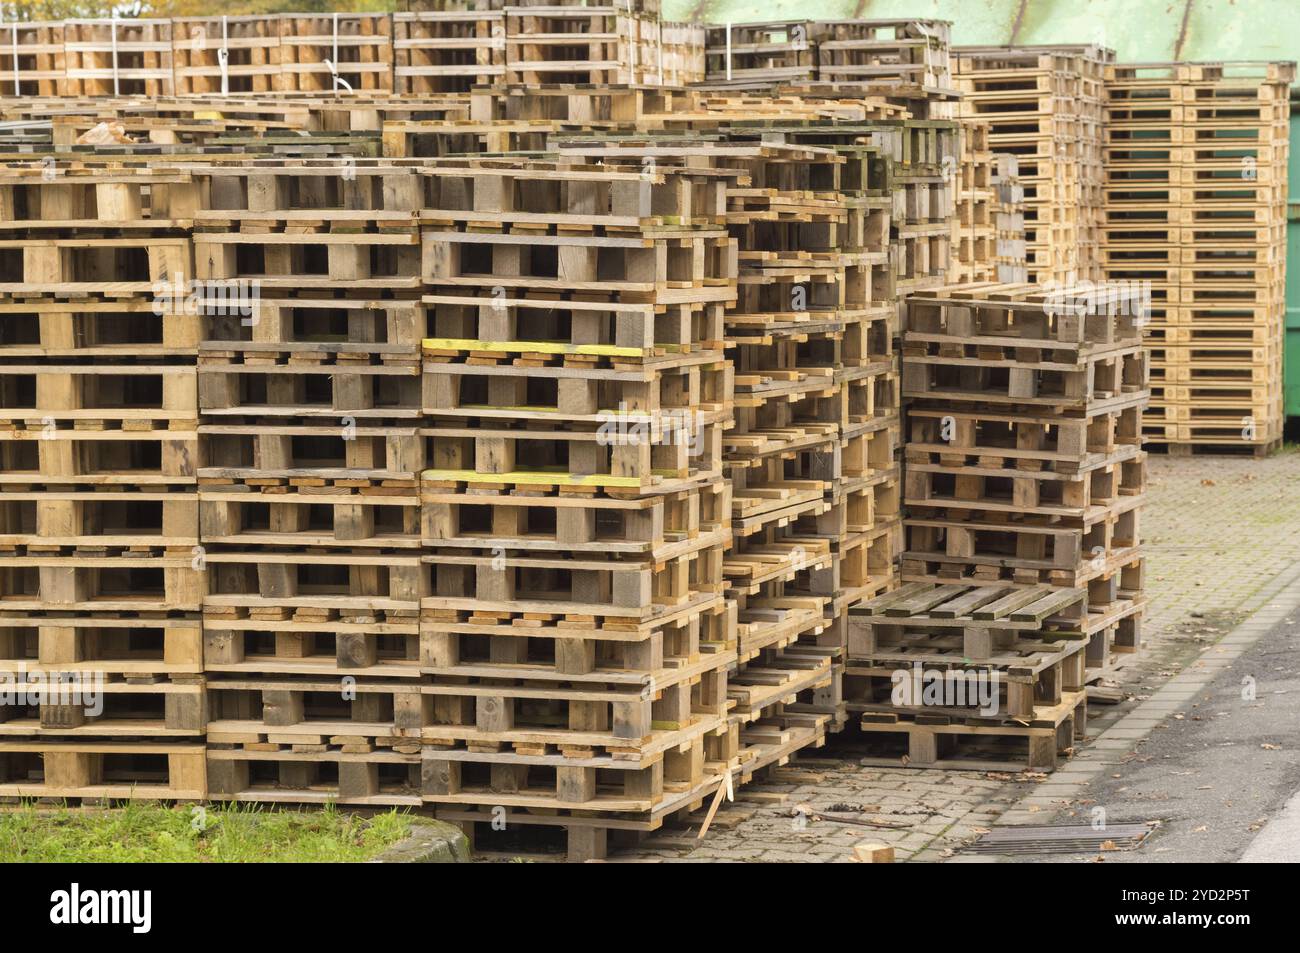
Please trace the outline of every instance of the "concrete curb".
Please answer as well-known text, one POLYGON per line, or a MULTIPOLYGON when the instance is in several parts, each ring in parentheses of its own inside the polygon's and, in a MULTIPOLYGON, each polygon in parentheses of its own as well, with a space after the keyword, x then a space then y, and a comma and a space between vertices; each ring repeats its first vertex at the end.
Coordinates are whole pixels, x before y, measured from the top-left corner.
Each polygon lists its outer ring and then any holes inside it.
POLYGON ((434 820, 422 820, 412 826, 410 835, 368 862, 373 863, 468 863, 472 859, 468 839, 460 829, 451 824, 434 820))

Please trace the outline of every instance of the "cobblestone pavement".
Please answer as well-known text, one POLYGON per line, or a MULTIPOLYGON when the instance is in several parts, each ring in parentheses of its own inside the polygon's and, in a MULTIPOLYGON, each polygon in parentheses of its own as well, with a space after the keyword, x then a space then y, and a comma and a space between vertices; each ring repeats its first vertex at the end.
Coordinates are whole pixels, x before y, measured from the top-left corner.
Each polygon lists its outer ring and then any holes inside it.
MULTIPOLYGON (((1089 706, 1089 737, 1111 725, 1227 633, 1244 614, 1243 607, 1280 573, 1300 562, 1300 453, 1286 452, 1261 460, 1245 457, 1150 457, 1148 502, 1142 517, 1148 599, 1141 656, 1122 672, 1126 702, 1109 707, 1089 706)), ((696 846, 693 831, 665 831, 635 848, 611 852, 611 860, 654 862, 745 861, 848 862, 854 845, 869 841, 894 845, 897 860, 938 861, 950 856, 1038 786, 1043 775, 863 767, 842 735, 820 749, 738 790, 736 802, 723 807, 704 841, 696 846), (815 818, 820 812, 897 826, 880 828, 815 818)))

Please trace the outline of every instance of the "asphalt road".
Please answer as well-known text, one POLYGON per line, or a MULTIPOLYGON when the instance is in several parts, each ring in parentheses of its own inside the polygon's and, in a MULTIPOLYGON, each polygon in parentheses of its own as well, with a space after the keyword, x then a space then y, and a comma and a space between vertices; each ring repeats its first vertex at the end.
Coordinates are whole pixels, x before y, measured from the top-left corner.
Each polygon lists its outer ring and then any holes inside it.
MULTIPOLYGON (((1171 718, 1155 730, 1128 761, 1114 766, 1085 788, 1085 801, 1077 806, 1080 823, 1086 823, 1093 806, 1104 806, 1108 823, 1160 820, 1161 824, 1137 851, 1105 851, 1107 863, 1300 861, 1300 613, 1298 609, 1262 637, 1211 683, 1182 711, 1183 718, 1171 718), (1243 697, 1246 676, 1254 678, 1254 699, 1243 697)), ((1097 853, 1082 855, 1019 855, 1016 861, 1096 861, 1097 853)))

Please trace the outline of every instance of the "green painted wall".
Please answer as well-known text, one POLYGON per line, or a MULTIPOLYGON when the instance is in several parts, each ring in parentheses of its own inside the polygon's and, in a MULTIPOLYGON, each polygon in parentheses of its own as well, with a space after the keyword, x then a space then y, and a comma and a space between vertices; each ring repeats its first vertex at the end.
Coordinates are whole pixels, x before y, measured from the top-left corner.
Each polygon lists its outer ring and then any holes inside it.
POLYGON ((953 21, 956 44, 1102 43, 1116 50, 1119 62, 1186 60, 1300 60, 1300 5, 1291 0, 664 0, 664 19, 729 22, 792 18, 933 18, 953 21))

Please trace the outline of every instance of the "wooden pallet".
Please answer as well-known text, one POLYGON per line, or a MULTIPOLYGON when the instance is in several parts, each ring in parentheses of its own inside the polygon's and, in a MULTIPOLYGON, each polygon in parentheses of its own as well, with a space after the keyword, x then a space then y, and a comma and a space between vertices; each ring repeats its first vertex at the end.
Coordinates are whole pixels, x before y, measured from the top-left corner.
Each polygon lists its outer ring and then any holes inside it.
POLYGON ((59 547, 16 547, 0 556, 0 592, 8 608, 26 610, 106 611, 110 612, 158 609, 192 612, 198 609, 204 586, 203 561, 192 546, 166 547, 59 547))
POLYGON ((280 47, 279 24, 274 18, 259 16, 213 17, 176 18, 172 22, 173 68, 176 96, 197 95, 255 93, 267 93, 277 89, 280 66, 280 47))
POLYGON ((0 79, 0 94, 9 97, 32 96, 59 96, 67 93, 64 24, 56 22, 13 22, 0 26, 0 46, 8 52, 3 75, 0 79))
POLYGON ((85 803, 116 799, 201 800, 207 798, 209 789, 205 764, 205 751, 203 743, 185 742, 85 741, 52 738, 36 740, 0 740, 0 798, 75 799, 85 803))
POLYGON ((29 699, 28 704, 8 704, 3 707, 4 718, 0 722, 0 738, 138 738, 203 736, 208 718, 203 676, 178 675, 166 680, 156 676, 122 675, 59 670, 60 686, 54 690, 42 672, 32 672, 24 665, 20 671, 3 672, 13 691, 29 699))
POLYGON ((356 92, 393 91, 393 21, 389 15, 357 13, 325 15, 283 14, 278 17, 281 65, 277 77, 277 92, 315 92, 349 90, 356 92))
POLYGON ((1034 717, 1035 708, 1060 703, 1062 691, 1078 691, 1083 683, 1083 662, 1087 639, 1079 630, 1086 609, 1083 589, 1056 589, 1046 586, 1019 588, 914 583, 850 610, 846 691, 850 710, 879 713, 904 710, 914 713, 960 714, 962 707, 987 709, 981 714, 1025 719, 1034 717), (968 689, 954 699, 941 694, 925 695, 927 681, 937 687, 943 679, 968 689), (979 699, 973 690, 980 679, 990 682, 979 699), (914 684, 923 691, 894 692, 898 686, 909 687, 914 684))
POLYGON ((170 617, 162 611, 73 614, 54 611, 21 613, 6 611, 0 618, 0 666, 24 665, 28 671, 99 672, 127 678, 200 674, 204 669, 202 624, 197 617, 170 617))
POLYGON ((870 736, 890 735, 895 746, 901 738, 906 750, 897 750, 896 755, 874 754, 862 759, 864 764, 894 767, 900 766, 925 769, 1016 771, 1052 771, 1058 767, 1061 755, 1069 755, 1086 736, 1086 691, 1063 692, 1060 704, 1036 709, 1030 722, 966 719, 945 715, 916 715, 911 718, 891 713, 864 713, 859 727, 870 736))
POLYGON ((500 11, 476 10, 448 11, 399 13, 393 14, 394 93, 419 95, 469 91, 475 85, 500 82, 505 76, 505 14, 500 11))
POLYGON ((352 806, 415 807, 420 806, 420 755, 417 744, 410 750, 351 751, 349 745, 307 744, 300 746, 256 742, 244 747, 210 743, 206 752, 207 795, 210 800, 306 804, 338 803, 352 806))
POLYGON ((657 62, 649 69, 652 58, 656 61, 659 33, 653 21, 627 12, 626 8, 612 4, 601 6, 508 6, 505 10, 505 78, 507 83, 539 84, 544 83, 643 83, 652 70, 657 74, 657 62))
POLYGON ((174 94, 172 21, 165 19, 142 19, 120 20, 115 18, 95 20, 66 20, 63 25, 66 93, 75 96, 115 96, 126 95, 165 96, 174 94))

